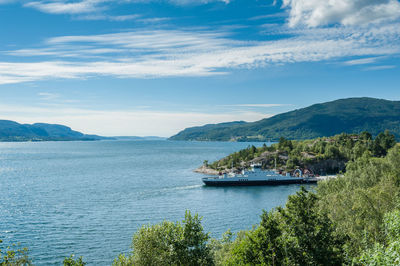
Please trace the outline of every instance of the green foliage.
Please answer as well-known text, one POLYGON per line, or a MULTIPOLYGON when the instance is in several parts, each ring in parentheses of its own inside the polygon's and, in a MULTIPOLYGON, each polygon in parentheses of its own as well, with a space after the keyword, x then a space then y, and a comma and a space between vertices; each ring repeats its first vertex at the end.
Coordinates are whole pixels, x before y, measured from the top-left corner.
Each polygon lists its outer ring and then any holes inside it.
MULTIPOLYGON (((209 245, 215 265, 227 265, 229 260, 229 254, 231 253, 231 249, 233 241, 234 234, 229 230, 223 234, 223 235, 221 239, 211 239, 209 245)), ((237 238, 240 238, 240 233, 239 233, 237 238)))
POLYGON ((380 133, 376 138, 373 144, 372 150, 374 155, 380 157, 385 156, 388 150, 396 144, 396 141, 394 135, 390 134, 388 130, 387 129, 384 133, 380 133))
MULTIPOLYGON (((28 256, 28 249, 26 248, 20 248, 15 244, 11 244, 13 245, 7 247, 5 250, 0 247, 0 266, 14 266, 31 265, 31 261, 28 256)), ((0 238, 0 246, 3 242, 0 238)))
POLYGON ((289 260, 286 250, 287 244, 286 246, 287 240, 283 234, 283 229, 279 221, 278 213, 270 213, 264 212, 262 216, 262 220, 259 226, 251 231, 245 232, 243 237, 237 238, 232 245, 230 257, 226 264, 231 265, 281 265, 286 264, 289 260))
POLYGON ((144 226, 134 235, 132 245, 132 253, 128 256, 121 255, 114 261, 114 265, 212 265, 213 263, 211 252, 207 244, 209 238, 208 234, 203 232, 203 228, 201 224, 201 219, 197 214, 192 216, 190 212, 186 212, 185 219, 181 222, 174 223, 166 221, 159 224, 144 226))
POLYGON ((317 207, 318 199, 317 195, 307 191, 304 187, 295 195, 289 197, 288 203, 286 204, 286 208, 281 210, 287 229, 295 240, 292 246, 294 260, 301 265, 337 265, 342 262, 343 254, 342 246, 344 243, 343 238, 335 233, 335 228, 325 212, 319 211, 317 207))
POLYGON ((135 265, 134 262, 133 256, 131 256, 123 254, 119 254, 117 258, 115 258, 113 262, 113 266, 124 266, 135 265))
POLYGON ((343 262, 343 250, 344 238, 339 235, 335 232, 335 227, 326 215, 318 210, 317 205, 318 199, 316 195, 303 188, 296 195, 290 196, 285 208, 280 208, 270 213, 264 212, 259 226, 251 231, 247 232, 244 238, 238 239, 232 244, 230 259, 227 264, 232 265, 337 265, 343 262))
POLYGON ((66 266, 83 266, 87 264, 83 261, 83 257, 82 256, 78 257, 80 258, 74 259, 74 255, 72 253, 70 257, 66 257, 63 262, 63 265, 66 266))
POLYGON ((283 137, 280 137, 278 144, 278 150, 282 150, 287 152, 289 153, 293 148, 293 146, 292 141, 288 140, 283 137))
POLYGON ((369 153, 375 157, 381 157, 386 155, 387 151, 396 144, 394 136, 387 131, 380 133, 376 139, 372 140, 371 134, 367 132, 363 132, 359 134, 347 134, 343 133, 332 137, 327 137, 301 141, 291 141, 281 136, 279 143, 273 144, 269 147, 265 145, 259 148, 252 146, 234 153, 224 158, 209 165, 212 168, 221 171, 227 171, 232 168, 236 169, 247 168, 254 161, 261 162, 264 168, 275 168, 275 164, 281 170, 290 172, 298 168, 305 168, 309 169, 315 174, 335 174, 346 171, 346 163, 358 159, 365 153, 369 153))
POLYGON ((384 244, 376 243, 373 248, 365 250, 358 259, 358 263, 365 265, 400 265, 400 211, 397 210, 386 214, 384 221, 385 231, 384 229, 385 242, 384 244))
POLYGON ((383 243, 384 239, 382 234, 383 218, 386 213, 391 211, 397 206, 400 190, 400 171, 398 166, 400 165, 400 147, 397 146, 390 150, 385 158, 375 158, 371 157, 370 153, 366 153, 360 158, 355 161, 348 164, 346 175, 335 179, 319 183, 317 188, 320 199, 319 203, 320 209, 326 211, 331 220, 335 222, 338 230, 349 237, 347 244, 349 256, 356 256, 365 246, 369 247, 377 243, 383 243))

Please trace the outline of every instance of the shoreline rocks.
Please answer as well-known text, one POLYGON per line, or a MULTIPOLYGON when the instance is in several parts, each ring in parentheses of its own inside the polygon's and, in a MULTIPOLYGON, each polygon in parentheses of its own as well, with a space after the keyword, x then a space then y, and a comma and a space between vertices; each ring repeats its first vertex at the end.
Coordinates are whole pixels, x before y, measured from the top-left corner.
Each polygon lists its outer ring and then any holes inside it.
POLYGON ((194 170, 194 172, 208 175, 218 175, 219 173, 219 171, 209 168, 203 165, 203 166, 200 167, 194 170))

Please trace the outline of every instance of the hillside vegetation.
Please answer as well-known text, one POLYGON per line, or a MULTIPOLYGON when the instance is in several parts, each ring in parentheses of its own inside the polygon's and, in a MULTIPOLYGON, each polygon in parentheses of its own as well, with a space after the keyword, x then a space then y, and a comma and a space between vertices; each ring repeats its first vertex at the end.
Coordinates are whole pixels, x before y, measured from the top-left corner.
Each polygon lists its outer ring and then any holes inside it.
POLYGON ((100 136, 94 135, 87 135, 77 131, 75 131, 68 127, 63 125, 54 124, 36 123, 31 125, 29 124, 20 124, 16 122, 7 120, 0 120, 0 141, 59 141, 82 140, 95 140, 106 139, 100 136))
POLYGON ((271 169, 275 168, 285 172, 291 172, 297 168, 306 169, 312 173, 320 175, 329 174, 335 174, 345 171, 347 162, 354 161, 365 153, 369 154, 373 157, 380 157, 385 156, 388 150, 393 147, 396 143, 394 135, 386 131, 381 133, 373 140, 371 133, 363 132, 359 134, 348 134, 344 133, 331 137, 326 137, 300 141, 288 140, 282 137, 279 142, 268 147, 265 144, 261 147, 250 146, 246 149, 238 151, 210 164, 206 161, 203 167, 222 172, 238 171, 247 168, 253 163, 261 163, 263 169, 271 169))
POLYGON ((367 98, 348 98, 325 103, 317 104, 304 108, 276 115, 272 117, 249 123, 243 122, 236 122, 211 125, 207 125, 199 127, 188 128, 171 137, 171 140, 225 141, 260 141, 277 140, 281 137, 289 139, 308 139, 326 136, 332 136, 343 132, 348 133, 359 133, 363 131, 368 131, 374 136, 385 130, 390 130, 399 140, 400 136, 400 101, 390 101, 381 99, 367 98))

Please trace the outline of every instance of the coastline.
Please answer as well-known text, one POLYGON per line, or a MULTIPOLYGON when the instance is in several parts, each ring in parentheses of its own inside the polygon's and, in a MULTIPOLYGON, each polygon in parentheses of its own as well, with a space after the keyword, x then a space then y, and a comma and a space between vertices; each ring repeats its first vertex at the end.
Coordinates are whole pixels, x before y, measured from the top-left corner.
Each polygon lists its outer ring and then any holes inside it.
POLYGON ((193 172, 209 175, 213 175, 217 176, 219 173, 219 171, 209 168, 203 165, 204 166, 199 167, 192 171, 195 171, 193 172))

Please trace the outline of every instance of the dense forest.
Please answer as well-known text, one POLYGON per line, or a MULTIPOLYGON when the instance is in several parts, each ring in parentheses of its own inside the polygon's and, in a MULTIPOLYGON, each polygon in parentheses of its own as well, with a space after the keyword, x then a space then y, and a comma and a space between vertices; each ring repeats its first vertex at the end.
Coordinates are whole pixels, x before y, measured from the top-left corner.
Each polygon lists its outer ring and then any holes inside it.
POLYGON ((332 136, 343 132, 348 133, 359 133, 363 131, 368 131, 374 136, 385 130, 389 130, 398 138, 400 138, 400 101, 393 101, 371 98, 348 98, 314 105, 304 108, 280 114, 254 122, 247 123, 242 121, 229 123, 213 124, 203 126, 188 128, 171 137, 172 140, 224 141, 277 141, 280 137, 284 137, 288 139, 309 139, 326 136, 332 136))
MULTIPOLYGON (((332 146, 337 148, 336 153, 348 159, 345 173, 334 179, 319 181, 314 190, 306 190, 303 186, 296 194, 289 197, 285 206, 261 213, 260 222, 251 229, 234 234, 229 230, 219 239, 212 239, 202 226, 200 216, 187 211, 184 219, 180 222, 165 221, 154 225, 145 225, 133 236, 131 253, 121 254, 114 260, 114 265, 332 265, 396 265, 400 256, 400 146, 393 142, 394 136, 385 131, 373 140, 367 132, 357 135, 342 134, 331 138, 300 142, 293 142, 283 139, 274 148, 285 150, 289 153, 299 145, 310 148, 309 152, 316 152, 316 147, 320 147, 319 156, 330 156, 332 146)), ((11 247, 5 251, 0 251, 0 265, 24 265, 30 262, 26 250, 11 247)), ((76 258, 72 255, 64 259, 64 265, 85 265, 83 257, 76 258)), ((246 152, 256 154, 264 149, 273 149, 268 147, 255 148, 251 147, 246 152)))

